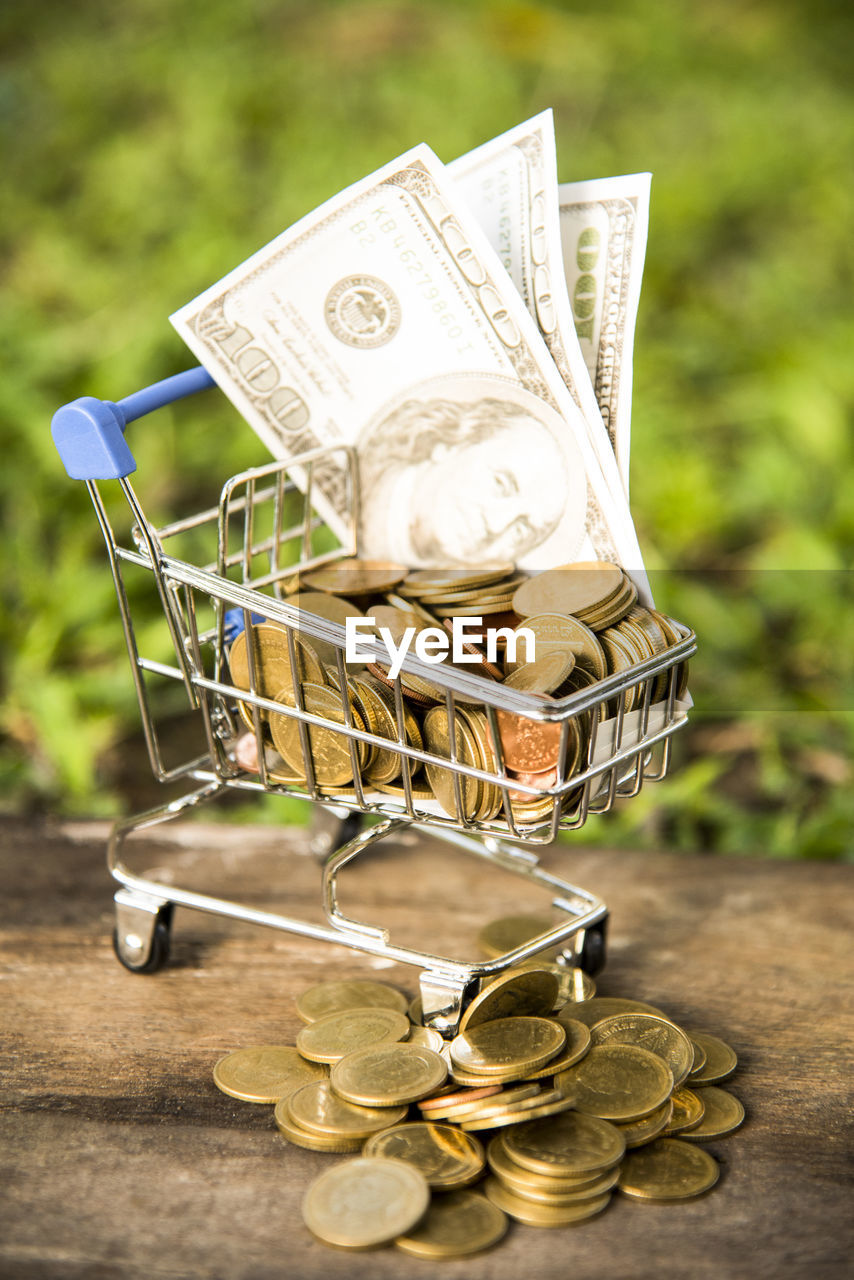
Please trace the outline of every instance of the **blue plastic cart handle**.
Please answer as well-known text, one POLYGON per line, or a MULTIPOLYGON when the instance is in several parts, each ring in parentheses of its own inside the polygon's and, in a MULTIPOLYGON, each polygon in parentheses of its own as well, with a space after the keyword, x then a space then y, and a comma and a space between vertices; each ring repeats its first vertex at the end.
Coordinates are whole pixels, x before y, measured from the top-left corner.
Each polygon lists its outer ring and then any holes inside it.
POLYGON ((210 374, 201 366, 196 366, 134 393, 116 403, 91 397, 82 397, 60 408, 53 417, 51 427, 54 442, 67 472, 72 479, 94 480, 123 478, 136 470, 136 463, 123 435, 127 424, 159 408, 216 385, 210 374))

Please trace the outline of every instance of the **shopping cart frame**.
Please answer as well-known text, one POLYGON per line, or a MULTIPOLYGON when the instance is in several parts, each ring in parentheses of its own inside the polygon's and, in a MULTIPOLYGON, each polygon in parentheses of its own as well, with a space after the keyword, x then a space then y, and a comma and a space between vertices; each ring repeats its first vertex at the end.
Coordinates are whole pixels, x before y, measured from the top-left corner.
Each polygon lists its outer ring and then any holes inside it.
POLYGON ((581 828, 590 813, 606 812, 618 798, 637 795, 645 781, 662 779, 670 766, 670 738, 688 719, 683 693, 685 663, 697 651, 694 633, 681 627, 682 640, 667 651, 578 693, 548 702, 452 668, 438 669, 410 654, 401 671, 441 686, 448 715, 450 756, 438 757, 407 742, 403 678, 393 680, 398 742, 359 728, 342 696, 343 725, 307 711, 299 682, 294 682, 295 706, 283 707, 260 693, 249 646, 249 689, 231 684, 226 657, 226 612, 237 609, 247 630, 258 615, 285 628, 292 670, 298 670, 296 637, 323 641, 335 648, 339 688, 346 689, 343 628, 287 603, 297 573, 356 554, 359 548, 358 458, 349 446, 310 451, 286 462, 269 463, 228 478, 218 505, 158 528, 149 521, 128 477, 136 466, 123 434, 128 423, 216 384, 204 369, 195 367, 114 403, 85 397, 61 408, 53 418, 53 436, 69 475, 86 483, 106 545, 151 766, 159 782, 192 784, 177 800, 115 823, 108 844, 108 869, 118 884, 114 944, 119 961, 136 972, 155 972, 166 960, 175 905, 339 944, 419 967, 424 1023, 452 1035, 462 1012, 484 981, 543 952, 557 950, 562 963, 595 972, 604 960, 607 908, 601 899, 544 869, 530 846, 551 843, 561 830, 581 828), (549 892, 563 918, 554 927, 487 962, 465 962, 392 943, 387 929, 348 917, 339 906, 339 877, 343 868, 387 837, 428 828, 451 847, 524 877, 549 892), (322 903, 325 926, 189 890, 133 873, 122 860, 128 838, 236 792, 299 795, 314 801, 332 820, 323 839, 322 903), (544 792, 507 776, 497 717, 500 711, 561 726, 556 784, 544 792), (166 765, 147 682, 153 677, 182 686, 203 727, 206 751, 175 766, 166 765), (172 650, 169 662, 141 654, 125 578, 130 569, 151 576, 162 606, 172 650), (305 783, 277 782, 265 762, 263 715, 284 714, 298 721, 305 783), (353 788, 330 795, 315 779, 308 727, 331 728, 346 739, 353 766, 353 788), (479 702, 488 723, 496 768, 480 769, 462 760, 454 728, 456 700, 479 702), (348 536, 332 551, 316 544, 324 525, 313 503, 318 475, 329 477, 331 467, 347 494, 348 536), (360 744, 396 751, 402 759, 402 796, 393 799, 372 793, 360 770, 360 744), (452 774, 456 813, 442 814, 413 796, 409 770, 428 762, 452 774), (116 480, 130 511, 132 546, 119 542, 98 485, 103 480, 116 480), (166 552, 173 540, 216 531, 216 555, 203 565, 166 552), (238 704, 250 719, 257 746, 258 776, 239 768, 232 751, 239 729, 238 704), (500 814, 481 821, 468 811, 464 789, 475 782, 501 790, 500 814), (536 822, 525 822, 510 794, 545 800, 550 811, 536 822), (586 725, 586 749, 582 761, 571 760, 571 734, 586 725), (380 820, 367 830, 358 830, 362 813, 380 820), (293 502, 302 507, 298 519, 286 524, 293 502), (351 837, 339 845, 336 836, 346 830, 351 837), (212 625, 199 625, 202 610, 212 625))

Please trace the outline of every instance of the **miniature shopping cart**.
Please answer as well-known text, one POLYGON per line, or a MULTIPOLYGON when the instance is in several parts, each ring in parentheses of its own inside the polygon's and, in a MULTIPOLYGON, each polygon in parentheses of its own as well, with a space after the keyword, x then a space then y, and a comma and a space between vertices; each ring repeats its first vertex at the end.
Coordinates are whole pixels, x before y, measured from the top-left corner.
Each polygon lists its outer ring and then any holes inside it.
POLYGON ((115 950, 123 965, 137 972, 152 972, 166 960, 173 908, 180 905, 351 947, 420 967, 424 1022, 450 1035, 481 982, 543 951, 560 950, 561 960, 593 972, 602 964, 607 910, 600 898, 545 871, 532 850, 584 822, 668 771, 671 735, 685 723, 684 666, 696 650, 694 633, 680 627, 680 640, 664 652, 569 696, 550 701, 450 667, 436 667, 409 655, 393 683, 397 740, 376 736, 355 718, 346 692, 341 695, 342 722, 307 711, 299 680, 294 681, 293 706, 263 696, 248 644, 249 688, 232 683, 227 652, 235 621, 247 631, 259 617, 285 628, 291 670, 297 672, 297 644, 314 640, 333 646, 339 691, 347 689, 344 627, 299 609, 287 601, 299 573, 359 553, 358 463, 353 449, 341 446, 254 468, 226 480, 218 505, 156 528, 148 519, 128 478, 136 465, 123 433, 127 424, 165 405, 216 385, 203 368, 193 368, 114 403, 83 397, 56 412, 53 437, 70 477, 85 480, 106 542, 151 765, 157 780, 186 786, 179 799, 115 824, 109 843, 108 868, 117 882, 115 950), (337 904, 341 869, 387 836, 424 827, 457 849, 544 886, 562 917, 556 926, 490 961, 466 963, 393 944, 385 928, 346 917, 337 904), (321 878, 324 926, 137 876, 120 861, 127 837, 228 795, 270 793, 303 796, 319 805, 328 837, 321 878), (545 792, 510 776, 504 767, 498 717, 501 712, 555 725, 559 744, 555 783, 545 792), (447 712, 451 751, 442 757, 412 743, 406 732, 405 672, 440 687, 447 712), (194 711, 201 733, 199 754, 174 766, 165 764, 163 721, 151 686, 166 686, 194 711), (264 719, 273 714, 290 716, 298 725, 305 779, 285 782, 265 760, 264 719), (353 784, 331 795, 315 779, 309 728, 340 734, 351 756, 353 784), (454 728, 457 699, 485 714, 495 762, 493 769, 467 763, 454 728), (375 792, 361 770, 366 746, 399 753, 403 762, 396 796, 375 792), (314 505, 319 482, 334 467, 348 520, 348 538, 333 538, 314 505), (410 784, 415 769, 424 764, 449 771, 455 803, 449 813, 410 784), (144 590, 158 594, 165 624, 156 639, 133 626, 132 612, 142 578, 144 590), (130 536, 117 538, 98 481, 115 480, 130 510, 130 536), (474 782, 500 789, 501 807, 488 818, 477 818, 464 796, 474 782), (234 747, 248 722, 255 737, 257 772, 240 767, 234 747), (535 821, 514 800, 521 793, 537 799, 535 821), (581 759, 570 743, 585 743, 581 759))

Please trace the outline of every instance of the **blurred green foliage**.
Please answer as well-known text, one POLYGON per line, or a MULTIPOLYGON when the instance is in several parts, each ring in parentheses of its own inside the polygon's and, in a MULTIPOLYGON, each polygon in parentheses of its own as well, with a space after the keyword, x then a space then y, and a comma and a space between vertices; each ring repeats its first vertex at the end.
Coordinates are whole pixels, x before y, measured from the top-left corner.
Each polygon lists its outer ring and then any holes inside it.
MULTIPOLYGON (((702 649, 695 663, 693 726, 678 740, 674 773, 579 838, 786 857, 850 857, 854 822, 852 656, 854 318, 850 307, 854 269, 854 104, 850 92, 851 7, 828 0, 709 0, 703 3, 400 0, 123 0, 45 0, 37 7, 11 0, 0 11, 5 300, 0 317, 4 509, 2 774, 6 806, 101 814, 127 804, 113 761, 134 733, 136 710, 100 537, 83 486, 65 479, 47 427, 56 406, 83 393, 114 399, 192 363, 165 317, 305 212, 381 163, 423 139, 447 160, 549 105, 555 109, 561 174, 565 180, 650 169, 654 172, 651 228, 635 358, 632 505, 661 606, 697 628, 702 649)), ((222 398, 211 394, 133 427, 139 489, 152 515, 186 512, 215 495, 224 476, 259 459, 257 445, 222 398)), ((139 625, 153 632, 159 615, 139 601, 139 625)))

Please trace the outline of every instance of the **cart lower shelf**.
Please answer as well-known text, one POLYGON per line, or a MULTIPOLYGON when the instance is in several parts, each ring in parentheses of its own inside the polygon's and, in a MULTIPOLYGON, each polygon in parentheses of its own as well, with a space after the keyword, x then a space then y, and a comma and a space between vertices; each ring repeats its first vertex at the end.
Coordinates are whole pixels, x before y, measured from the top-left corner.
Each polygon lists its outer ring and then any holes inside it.
POLYGON ((339 909, 338 884, 341 870, 385 838, 421 827, 406 817, 387 818, 361 832, 359 815, 339 816, 332 808, 317 807, 321 824, 312 837, 316 853, 331 848, 323 859, 321 892, 325 926, 166 884, 131 872, 120 859, 125 843, 132 834, 158 825, 223 797, 230 789, 214 778, 175 801, 114 825, 108 848, 108 869, 120 886, 115 895, 116 923, 113 946, 121 963, 134 973, 153 974, 167 962, 175 905, 342 945, 419 968, 423 1022, 446 1036, 454 1035, 462 1013, 483 982, 545 951, 560 950, 559 961, 593 974, 604 965, 607 908, 600 898, 542 869, 535 853, 490 837, 476 839, 449 828, 430 827, 430 835, 497 868, 517 874, 551 892, 552 906, 565 916, 556 926, 492 960, 468 963, 392 943, 388 929, 350 918, 339 909))

